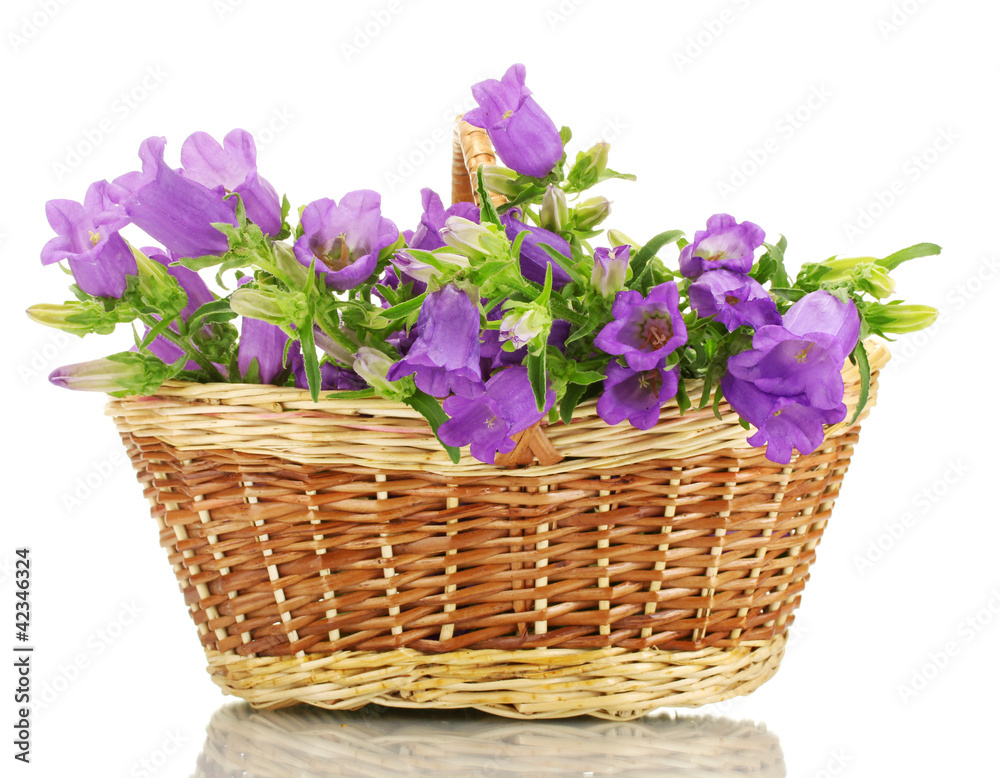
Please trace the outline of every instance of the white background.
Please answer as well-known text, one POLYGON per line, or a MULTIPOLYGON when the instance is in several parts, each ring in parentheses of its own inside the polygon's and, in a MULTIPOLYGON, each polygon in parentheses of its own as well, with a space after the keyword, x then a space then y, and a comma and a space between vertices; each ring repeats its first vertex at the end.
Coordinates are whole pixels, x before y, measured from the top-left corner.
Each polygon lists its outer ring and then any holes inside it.
MULTIPOLYGON (((665 229, 698 230, 710 214, 725 211, 788 237, 790 265, 838 254, 882 256, 921 240, 942 244, 942 256, 906 264, 895 273, 901 297, 941 308, 940 322, 930 332, 900 338, 804 595, 791 646, 777 676, 749 698, 682 714, 712 731, 708 714, 763 723, 780 745, 790 776, 995 774, 1000 606, 996 490, 998 249, 997 244, 999 5, 983 0, 843 0, 837 3, 766 0, 661 3, 552 0, 495 4, 401 0, 345 3, 183 0, 170 3, 8 0, 0 17, 2 86, 0 236, 4 285, 5 496, 0 552, 0 650, 13 654, 14 548, 31 547, 35 692, 50 704, 33 714, 33 762, 28 768, 12 760, 13 694, 0 693, 0 771, 5 775, 193 775, 212 714, 229 702, 215 689, 143 499, 98 396, 67 393, 46 383, 49 370, 126 346, 62 337, 25 319, 28 304, 65 300, 65 279, 56 267, 41 268, 38 250, 52 235, 43 214, 49 198, 81 199, 90 182, 136 169, 141 139, 164 134, 173 165, 186 135, 204 129, 219 138, 237 125, 258 135, 260 171, 296 205, 363 187, 382 191, 384 212, 403 229, 417 225, 421 186, 449 193, 451 118, 471 106, 468 86, 523 61, 536 99, 556 121, 574 128, 574 152, 603 137, 612 142, 612 166, 640 177, 603 188, 616 204, 610 223, 641 241, 665 229)), ((547 733, 573 756, 576 771, 624 772, 637 746, 628 728, 595 730, 579 723, 547 733)), ((287 735, 289 753, 364 726, 374 749, 381 732, 371 718, 333 718, 325 735, 287 735)), ((456 718, 433 713, 411 723, 412 750, 436 748, 440 731, 464 738, 456 718)), ((465 774, 561 774, 516 766, 499 752, 465 774)), ((645 745, 669 749, 677 728, 653 722, 641 729, 645 745)), ((408 774, 405 742, 380 774, 408 774)), ((354 775, 351 760, 333 760, 324 767, 332 775, 354 775)), ((464 747, 491 740, 482 722, 464 747)), ((1 687, 12 690, 14 673, 6 659, 1 687)), ((248 775, 260 753, 246 754, 248 775)))

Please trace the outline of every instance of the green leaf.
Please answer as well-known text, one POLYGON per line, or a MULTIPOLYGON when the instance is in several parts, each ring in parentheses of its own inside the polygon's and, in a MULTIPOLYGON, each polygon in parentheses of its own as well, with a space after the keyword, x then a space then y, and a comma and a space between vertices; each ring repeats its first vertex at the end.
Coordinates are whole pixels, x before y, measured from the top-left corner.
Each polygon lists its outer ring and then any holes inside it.
POLYGON ((769 290, 771 293, 785 300, 794 302, 805 296, 806 292, 803 290, 791 287, 772 287, 769 290))
POLYGON ((547 383, 546 360, 546 350, 542 349, 539 354, 529 354, 527 360, 527 367, 529 380, 531 384, 536 404, 536 407, 539 412, 543 411, 546 403, 547 383))
POLYGON ((484 183, 484 175, 482 165, 477 170, 477 193, 480 201, 481 217, 481 224, 491 223, 502 228, 503 226, 496 208, 484 183))
POLYGON ((678 381, 678 385, 676 397, 678 405, 679 412, 682 416, 691 406, 691 402, 687 394, 685 381, 682 379, 678 381))
MULTIPOLYGON (((449 419, 437 399, 418 389, 413 395, 403 401, 422 415, 428 422, 436 436, 440 426, 449 419)), ((438 440, 447 452, 452 462, 456 464, 460 461, 461 454, 460 449, 446 444, 438 436, 438 440)))
POLYGON ((418 296, 409 300, 393 306, 380 312, 381 317, 391 321, 408 316, 412 312, 419 310, 427 294, 426 292, 418 296))
POLYGON ((656 253, 664 246, 677 241, 683 237, 683 231, 673 230, 658 234, 648 241, 630 260, 630 265, 633 275, 633 289, 646 271, 656 253))
POLYGON ((940 254, 942 248, 936 244, 928 243, 921 243, 896 252, 882 259, 876 260, 876 264, 880 265, 890 271, 894 269, 904 262, 916 258, 940 254))
POLYGON ((569 275, 574 282, 580 285, 586 285, 586 280, 583 276, 565 255, 548 245, 543 243, 538 243, 537 246, 541 248, 552 258, 555 263, 569 275))
POLYGON ((573 325, 583 325, 588 323, 588 316, 574 310, 561 295, 557 294, 551 297, 549 301, 549 307, 553 317, 567 320, 573 325))
POLYGON ((858 365, 861 382, 858 404, 855 413, 848 426, 852 426, 857 421, 868 402, 870 386, 871 370, 865 347, 863 342, 859 342, 855 347, 850 357, 852 363, 858 365))
POLYGON ((560 417, 564 424, 571 424, 574 411, 586 390, 586 386, 579 384, 573 383, 568 386, 560 404, 560 417))
POLYGON ((365 399, 376 396, 376 391, 372 388, 357 390, 338 390, 330 394, 326 395, 325 399, 336 400, 346 400, 365 399))
POLYGON ((228 300, 222 299, 203 304, 185 321, 186 331, 191 332, 196 331, 206 324, 229 322, 238 316, 230 307, 228 300))
POLYGON ((306 371, 307 381, 311 397, 314 402, 318 401, 322 379, 320 366, 315 347, 312 318, 302 323, 298 330, 302 345, 301 349, 306 371))

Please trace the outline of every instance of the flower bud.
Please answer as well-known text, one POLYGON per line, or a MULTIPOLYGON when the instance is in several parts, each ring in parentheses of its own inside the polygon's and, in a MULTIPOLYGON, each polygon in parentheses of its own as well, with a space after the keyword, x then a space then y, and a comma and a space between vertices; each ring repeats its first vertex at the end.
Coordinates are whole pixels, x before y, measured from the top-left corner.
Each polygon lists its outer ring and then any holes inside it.
POLYGON ((514 183, 518 177, 519 173, 509 168, 497 165, 482 166, 484 184, 487 190, 504 196, 509 199, 513 199, 519 194, 520 190, 514 183))
POLYGON ((583 154, 587 162, 586 173, 600 175, 604 173, 607 167, 610 144, 604 141, 600 141, 583 154))
POLYGON ((284 242, 274 242, 275 265, 290 281, 293 288, 304 289, 310 281, 308 268, 300 263, 295 256, 293 248, 284 242))
POLYGON ((318 348, 338 362, 345 365, 351 365, 355 358, 355 354, 348 350, 328 334, 318 327, 314 327, 314 340, 315 344, 318 348))
POLYGON ((242 287, 235 290, 229 298, 231 309, 239 315, 254 319, 258 319, 276 325, 288 324, 288 318, 283 309, 278 293, 251 288, 242 287))
POLYGON ((930 306, 903 304, 884 304, 874 303, 867 306, 865 310, 865 318, 871 326, 885 333, 903 334, 918 331, 927 327, 934 323, 938 315, 938 310, 930 306))
POLYGON ((165 266, 149 258, 141 251, 134 247, 130 247, 137 263, 140 293, 144 301, 157 309, 166 319, 173 319, 187 304, 187 296, 176 279, 170 274, 165 266))
POLYGON ((27 309, 26 314, 35 322, 61 330, 81 337, 90 333, 109 334, 113 332, 118 319, 113 313, 105 311, 102 305, 93 301, 72 301, 62 304, 38 304, 27 309))
POLYGON ((561 188, 551 184, 547 187, 543 196, 540 213, 540 227, 558 233, 567 227, 569 220, 569 211, 565 194, 561 188))
POLYGON ((491 256, 503 256, 510 250, 510 245, 505 236, 499 234, 492 225, 477 224, 460 216, 451 216, 446 221, 445 225, 439 232, 442 240, 456 252, 470 259, 484 259, 491 256))
POLYGON ((591 278, 591 285, 603 298, 608 298, 624 288, 627 268, 629 263, 631 245, 623 244, 610 249, 600 247, 595 250, 594 257, 594 265, 591 278))
POLYGON ((859 265, 854 269, 854 280, 857 287, 867 292, 878 299, 885 298, 892 294, 895 288, 895 283, 886 269, 879 265, 873 264, 859 265))
POLYGON ((369 386, 373 387, 380 396, 401 401, 412 394, 414 386, 412 377, 408 376, 396 382, 392 382, 387 379, 388 370, 396 363, 389 356, 379 350, 364 346, 358 348, 353 363, 353 369, 369 386))
POLYGON ((552 319, 547 311, 537 306, 529 304, 525 307, 515 303, 501 322, 499 337, 502 342, 509 342, 512 350, 531 344, 533 351, 545 347, 545 340, 552 325, 552 319))
MULTIPOLYGON (((399 250, 389 259, 396 269, 414 280, 428 283, 430 279, 438 276, 442 273, 438 268, 427 262, 417 259, 409 250, 399 250)), ((454 253, 433 253, 434 258, 448 265, 454 265, 456 269, 469 267, 469 261, 467 257, 454 253)))
POLYGON ((627 245, 631 246, 638 245, 631 238, 621 231, 616 229, 612 229, 607 232, 607 238, 612 247, 617 247, 623 245, 627 245))
POLYGON ((50 382, 57 386, 80 391, 94 391, 110 393, 147 394, 156 391, 167 377, 168 367, 156 356, 135 352, 122 352, 109 357, 65 366, 56 369, 49 376, 50 382))
POLYGON ((603 196, 596 196, 583 201, 574 209, 575 215, 575 225, 578 230, 591 230, 604 221, 611 212, 611 202, 603 196))

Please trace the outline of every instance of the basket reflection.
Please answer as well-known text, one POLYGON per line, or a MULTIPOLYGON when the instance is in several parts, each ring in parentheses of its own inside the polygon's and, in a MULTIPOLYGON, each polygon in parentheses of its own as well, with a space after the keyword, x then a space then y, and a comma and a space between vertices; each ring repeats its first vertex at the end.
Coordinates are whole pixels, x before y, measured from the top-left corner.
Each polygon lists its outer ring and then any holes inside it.
POLYGON ((710 716, 651 715, 641 719, 619 722, 586 718, 534 721, 505 719, 473 710, 423 711, 369 705, 357 711, 329 711, 303 706, 273 711, 255 710, 243 704, 225 705, 212 716, 194 778, 297 778, 335 776, 387 778, 394 776, 456 776, 469 777, 600 775, 663 777, 786 776, 779 739, 762 725, 710 716))

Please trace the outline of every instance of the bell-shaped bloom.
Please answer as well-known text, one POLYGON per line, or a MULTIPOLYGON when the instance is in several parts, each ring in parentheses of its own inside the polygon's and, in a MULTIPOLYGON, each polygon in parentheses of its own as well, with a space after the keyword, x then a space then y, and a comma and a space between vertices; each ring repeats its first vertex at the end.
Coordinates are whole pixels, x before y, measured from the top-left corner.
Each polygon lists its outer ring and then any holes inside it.
POLYGON ((843 302, 828 292, 818 291, 805 296, 794 304, 785 315, 781 326, 764 326, 755 333, 751 349, 730 357, 721 384, 724 395, 736 412, 758 429, 747 441, 752 445, 767 445, 767 458, 787 465, 795 448, 802 454, 811 453, 823 440, 823 425, 841 422, 847 414, 841 370, 846 357, 856 345, 861 321, 853 302, 843 302))
POLYGON ((643 371, 651 370, 687 340, 687 330, 679 309, 679 293, 675 282, 666 282, 651 289, 647 297, 634 290, 626 290, 617 293, 612 308, 613 320, 602 328, 594 342, 597 347, 609 354, 624 356, 628 365, 632 370, 643 371))
POLYGON ((516 445, 512 436, 526 429, 544 418, 555 400, 555 394, 551 389, 547 390, 545 409, 538 412, 526 367, 514 366, 499 371, 472 397, 453 396, 446 399, 443 406, 450 418, 438 428, 438 435, 445 444, 458 447, 470 445, 471 454, 480 461, 494 465, 496 453, 509 453, 516 445))
POLYGON ((256 359, 259 383, 272 384, 285 368, 283 357, 288 336, 277 326, 258 319, 243 317, 241 325, 238 359, 238 365, 241 375, 246 375, 256 359))
POLYGON ((412 374, 418 388, 432 396, 444 397, 453 392, 469 398, 482 391, 480 359, 480 322, 478 306, 460 289, 451 283, 426 296, 420 310, 417 322, 418 335, 404 358, 391 367, 387 374, 388 380, 395 381, 412 374))
POLYGON ((128 275, 137 275, 137 263, 130 249, 117 231, 129 221, 125 211, 114 204, 108 195, 108 183, 100 180, 89 187, 82 204, 69 200, 51 200, 46 205, 46 217, 57 236, 46 243, 41 252, 42 263, 46 265, 66 260, 77 284, 84 293, 97 297, 120 298, 126 290, 128 275))
POLYGON ((827 291, 819 290, 807 294, 790 307, 782 319, 782 326, 788 331, 798 335, 807 337, 814 333, 822 333, 834 338, 837 345, 835 360, 843 361, 854 349, 858 340, 860 329, 860 317, 853 301, 843 301, 827 291))
POLYGON ((328 198, 313 201, 304 208, 301 218, 303 234, 294 245, 295 256, 303 266, 308 267, 315 260, 316 270, 328 287, 338 291, 344 291, 359 285, 370 277, 376 266, 380 251, 394 243, 399 238, 399 231, 393 222, 381 216, 381 198, 378 193, 368 190, 359 190, 345 194, 339 204, 328 198))
POLYGON ((184 176, 166 164, 164 158, 166 140, 161 137, 150 137, 141 144, 139 154, 143 169, 116 178, 109 190, 110 196, 125 209, 131 221, 179 257, 193 257, 224 254, 228 249, 228 239, 224 233, 212 226, 215 222, 237 226, 234 200, 225 201, 223 187, 212 189, 184 176))
POLYGON ((760 390, 753 382, 740 380, 731 372, 727 371, 722 378, 721 385, 725 397, 738 414, 757 428, 756 433, 746 439, 753 446, 766 446, 766 457, 775 463, 788 464, 795 448, 803 455, 811 453, 821 444, 824 436, 823 425, 841 422, 846 416, 846 407, 842 403, 831 408, 817 408, 803 402, 798 398, 773 395, 760 390))
POLYGON ((478 224, 480 220, 480 211, 474 204, 462 202, 456 203, 445 209, 440 196, 429 188, 423 188, 421 192, 423 211, 420 222, 416 230, 407 238, 407 246, 411 248, 429 251, 446 246, 445 241, 441 237, 440 232, 445 226, 447 219, 452 216, 458 216, 478 224))
POLYGON ((266 234, 275 235, 281 231, 281 202, 275 189, 258 174, 255 143, 251 134, 241 129, 235 129, 226 135, 221 145, 206 132, 195 132, 185 140, 181 150, 182 175, 211 189, 221 187, 227 192, 238 193, 244 205, 247 217, 266 234))
POLYGON ((605 247, 598 247, 594 253, 594 265, 591 277, 591 286, 603 296, 607 298, 624 289, 631 248, 627 243, 610 249, 605 247))
POLYGON ((621 365, 613 359, 608 365, 601 395, 596 408, 598 414, 608 425, 616 425, 627 419, 633 427, 643 430, 652 428, 658 422, 661 406, 675 396, 678 388, 679 374, 677 369, 666 370, 658 366, 648 370, 635 370, 621 365))
POLYGON ((527 232, 521 245, 519 258, 521 274, 527 279, 540 284, 544 283, 547 266, 552 265, 553 287, 559 288, 570 282, 570 277, 539 244, 547 245, 566 258, 570 263, 572 253, 569 243, 557 234, 538 226, 528 225, 520 220, 521 212, 519 208, 513 208, 501 216, 507 237, 512 243, 521 232, 527 232))
POLYGON ((758 226, 748 221, 737 224, 735 218, 727 214, 716 214, 709 218, 705 230, 695 232, 694 240, 680 251, 679 264, 682 274, 688 277, 695 278, 710 270, 725 269, 746 274, 753 266, 755 249, 763 244, 766 233, 758 226))
POLYGON ((781 317, 774 301, 766 290, 755 280, 746 274, 723 270, 711 270, 701 275, 689 286, 689 295, 692 306, 701 318, 714 318, 725 326, 731 332, 743 324, 758 328, 766 325, 781 324, 781 317))
POLYGON ((546 176, 560 159, 563 152, 562 140, 554 123, 531 96, 531 92, 525 85, 525 68, 523 64, 515 64, 508 69, 500 81, 489 79, 474 85, 471 90, 479 106, 465 114, 464 118, 468 123, 486 130, 498 155, 505 165, 519 173, 539 178, 546 176))

